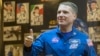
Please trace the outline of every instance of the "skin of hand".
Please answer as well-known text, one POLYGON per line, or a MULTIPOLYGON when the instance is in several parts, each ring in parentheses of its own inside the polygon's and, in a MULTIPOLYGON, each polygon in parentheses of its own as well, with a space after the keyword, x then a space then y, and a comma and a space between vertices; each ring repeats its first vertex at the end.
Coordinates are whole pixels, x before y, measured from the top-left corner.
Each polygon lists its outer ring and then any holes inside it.
POLYGON ((24 44, 26 47, 31 47, 33 40, 33 31, 34 30, 30 29, 30 35, 25 37, 24 44))

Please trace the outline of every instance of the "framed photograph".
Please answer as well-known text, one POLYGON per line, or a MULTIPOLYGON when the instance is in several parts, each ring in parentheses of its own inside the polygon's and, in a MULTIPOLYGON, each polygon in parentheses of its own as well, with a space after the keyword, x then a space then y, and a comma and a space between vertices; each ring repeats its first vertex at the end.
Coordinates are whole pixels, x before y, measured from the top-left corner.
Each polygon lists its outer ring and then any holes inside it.
POLYGON ((89 30, 88 28, 90 38, 94 41, 100 41, 100 26, 97 26, 93 27, 89 27, 89 30))
POLYGON ((6 26, 8 27, 4 27, 3 32, 3 41, 14 41, 21 40, 21 26, 6 26))
POLYGON ((24 24, 29 23, 29 3, 17 3, 17 7, 16 5, 17 9, 16 12, 17 20, 16 18, 17 24, 24 24))
POLYGON ((23 56, 23 45, 21 44, 7 44, 9 45, 5 45, 4 50, 4 56, 23 56))
POLYGON ((3 22, 14 22, 15 20, 15 1, 7 1, 3 3, 3 22))
POLYGON ((100 5, 99 7, 100 3, 96 0, 88 0, 87 5, 87 21, 89 22, 96 21, 100 21, 100 12, 99 14, 100 10, 100 5))
POLYGON ((31 11, 30 9, 31 13, 30 15, 31 19, 30 18, 31 23, 30 21, 31 26, 42 25, 43 25, 43 4, 38 4, 34 5, 31 5, 31 11))

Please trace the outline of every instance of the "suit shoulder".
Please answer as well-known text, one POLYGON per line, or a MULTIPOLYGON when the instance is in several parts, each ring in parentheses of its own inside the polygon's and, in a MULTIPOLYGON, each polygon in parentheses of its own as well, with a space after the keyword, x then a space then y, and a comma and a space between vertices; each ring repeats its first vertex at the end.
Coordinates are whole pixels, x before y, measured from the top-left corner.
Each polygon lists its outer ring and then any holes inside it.
POLYGON ((43 34, 52 33, 56 33, 57 31, 57 29, 55 27, 54 29, 50 29, 42 33, 45 33, 43 34))

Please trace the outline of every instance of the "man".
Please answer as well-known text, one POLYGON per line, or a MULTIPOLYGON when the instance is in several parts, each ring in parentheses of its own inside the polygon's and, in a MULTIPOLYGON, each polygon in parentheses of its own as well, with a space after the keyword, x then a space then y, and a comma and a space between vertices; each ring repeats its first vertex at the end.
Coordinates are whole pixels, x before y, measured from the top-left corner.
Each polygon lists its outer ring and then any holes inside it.
POLYGON ((31 18, 31 25, 42 25, 43 23, 43 14, 40 13, 40 9, 42 9, 38 7, 40 6, 35 6, 33 10, 32 9, 31 18))
POLYGON ((25 11, 25 6, 23 4, 21 5, 20 6, 19 12, 20 11, 17 15, 17 22, 18 24, 23 23, 28 23, 28 22, 27 18, 28 20, 26 9, 25 11))
POLYGON ((47 31, 43 33, 31 44, 32 40, 32 39, 31 35, 30 37, 28 36, 25 40, 24 45, 25 43, 24 50, 24 56, 26 55, 29 56, 38 56, 42 51, 44 54, 44 56, 96 56, 96 53, 93 47, 92 41, 89 39, 88 38, 87 34, 81 32, 74 28, 73 25, 74 20, 77 18, 78 9, 76 5, 74 3, 70 2, 64 2, 60 3, 60 4, 58 8, 57 15, 57 17, 58 27, 54 29, 47 31))
POLYGON ((10 47, 10 48, 8 52, 7 56, 13 56, 13 49, 14 51, 13 47, 10 47))
POLYGON ((13 7, 11 2, 7 2, 5 3, 4 12, 4 22, 13 22, 14 20, 14 12, 13 7))
POLYGON ((88 19, 87 17, 88 21, 100 21, 100 12, 99 14, 100 10, 99 7, 96 1, 92 1, 90 4, 90 8, 92 9, 88 12, 88 19))

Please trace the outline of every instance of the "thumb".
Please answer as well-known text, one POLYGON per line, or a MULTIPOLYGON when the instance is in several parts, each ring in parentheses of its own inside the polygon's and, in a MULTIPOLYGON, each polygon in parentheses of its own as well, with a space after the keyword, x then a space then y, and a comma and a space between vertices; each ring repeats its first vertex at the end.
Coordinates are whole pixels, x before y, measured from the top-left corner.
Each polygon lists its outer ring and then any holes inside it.
POLYGON ((33 35, 33 29, 30 29, 30 32, 29 32, 32 37, 33 35))

